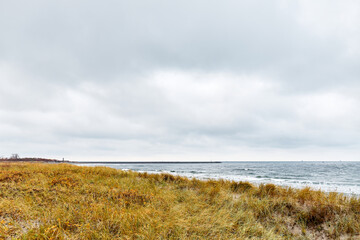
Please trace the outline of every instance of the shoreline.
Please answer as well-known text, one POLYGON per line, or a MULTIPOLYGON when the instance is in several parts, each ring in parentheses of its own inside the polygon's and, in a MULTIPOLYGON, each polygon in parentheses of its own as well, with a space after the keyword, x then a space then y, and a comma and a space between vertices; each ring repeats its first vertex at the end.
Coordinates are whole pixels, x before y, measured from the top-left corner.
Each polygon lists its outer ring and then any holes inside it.
POLYGON ((67 163, 76 164, 216 164, 223 163, 220 161, 133 161, 135 162, 129 161, 113 161, 115 162, 109 161, 70 161, 67 163))
POLYGON ((0 158, 0 163, 3 162, 32 162, 53 163, 60 163, 81 164, 214 164, 212 163, 217 164, 222 163, 222 161, 82 161, 60 160, 56 159, 36 158, 0 158))
MULTIPOLYGON (((246 171, 243 172, 238 175, 228 175, 228 172, 222 175, 212 172, 206 172, 212 168, 212 166, 206 167, 204 164, 204 170, 198 168, 194 164, 194 171, 192 171, 191 166, 182 168, 181 166, 179 168, 168 166, 158 168, 155 164, 151 167, 145 165, 138 168, 134 163, 129 163, 130 166, 115 165, 109 164, 104 164, 102 165, 116 169, 129 170, 139 172, 146 172, 150 174, 160 174, 165 173, 190 178, 195 178, 201 180, 217 180, 242 181, 250 182, 252 184, 257 185, 270 183, 282 187, 289 187, 299 189, 310 187, 314 191, 322 191, 328 193, 335 192, 349 196, 353 196, 360 197, 359 187, 355 185, 351 187, 345 184, 343 185, 339 185, 335 182, 327 182, 325 178, 322 182, 311 179, 307 180, 299 179, 284 179, 264 177, 265 178, 257 178, 253 175, 247 175, 248 166, 245 166, 246 171)), ((226 165, 225 161, 220 163, 226 165)), ((75 164, 80 166, 82 164, 75 164)), ((95 163, 93 166, 97 166, 95 163)))
MULTIPOLYGON (((299 179, 298 183, 294 182, 278 181, 279 180, 257 178, 257 180, 245 175, 244 178, 228 177, 227 175, 221 176, 199 176, 195 173, 190 174, 186 174, 170 170, 157 171, 151 170, 141 170, 137 169, 131 171, 145 172, 157 174, 166 173, 191 178, 196 178, 200 180, 220 180, 241 181, 245 181, 257 185, 270 183, 282 187, 289 187, 297 189, 301 189, 309 186, 314 191, 321 191, 327 193, 335 192, 349 196, 359 197, 360 195, 357 190, 343 189, 344 186, 338 185, 333 185, 327 182, 320 183, 316 182, 301 183, 299 179)), ((112 167, 108 165, 141 165, 152 164, 159 165, 163 164, 178 165, 195 164, 193 165, 202 164, 216 164, 239 163, 245 163, 243 162, 217 161, 135 161, 114 161, 116 162, 108 161, 75 161, 51 159, 39 158, 20 158, 16 159, 6 158, 1 158, 0 163, 44 163, 59 164, 63 163, 72 164, 80 166, 90 164, 96 166, 100 166, 102 165, 112 167)), ((261 163, 257 161, 248 161, 248 163, 261 163)), ((114 166, 114 169, 121 169, 128 170, 123 168, 118 168, 114 166)), ((298 181, 295 178, 294 181, 298 181)))

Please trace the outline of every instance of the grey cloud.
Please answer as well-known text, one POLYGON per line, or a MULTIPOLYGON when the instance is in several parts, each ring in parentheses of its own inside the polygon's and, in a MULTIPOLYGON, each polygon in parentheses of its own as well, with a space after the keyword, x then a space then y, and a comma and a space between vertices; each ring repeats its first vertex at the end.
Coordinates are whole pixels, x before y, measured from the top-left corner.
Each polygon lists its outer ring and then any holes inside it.
MULTIPOLYGON (((54 2, 38 1, 0 1, 0 8, 0 149, 8 154, 13 152, 62 156, 118 158, 195 157, 206 158, 209 153, 219 156, 237 156, 244 150, 250 157, 262 149, 282 150, 289 153, 295 149, 315 147, 323 150, 331 148, 346 149, 358 146, 360 113, 358 109, 359 103, 360 51, 357 45, 360 32, 350 24, 359 22, 357 11, 359 3, 352 1, 343 1, 340 7, 336 1, 313 3, 309 1, 288 2, 282 1, 182 1, 88 1, 64 1, 54 2)), ((352 152, 350 158, 356 155, 352 152)))
POLYGON ((45 1, 36 1, 31 4, 7 3, 2 9, 2 26, 5 38, 2 39, 3 55, 20 61, 31 71, 35 71, 39 74, 57 74, 53 78, 72 79, 77 76, 90 78, 103 77, 107 79, 127 71, 143 71, 147 69, 169 67, 211 70, 228 69, 240 71, 253 71, 273 69, 279 62, 286 62, 305 48, 320 48, 323 43, 316 39, 311 39, 311 44, 300 41, 310 37, 297 24, 295 16, 289 14, 294 8, 281 8, 278 1, 274 3, 263 1, 258 2, 248 1, 226 1, 221 4, 210 1, 199 1, 195 3, 157 1, 150 3, 139 1, 126 2, 120 1, 108 1, 108 4, 85 1, 73 3, 67 1, 49 4, 45 1), (9 14, 18 11, 17 15, 9 14))

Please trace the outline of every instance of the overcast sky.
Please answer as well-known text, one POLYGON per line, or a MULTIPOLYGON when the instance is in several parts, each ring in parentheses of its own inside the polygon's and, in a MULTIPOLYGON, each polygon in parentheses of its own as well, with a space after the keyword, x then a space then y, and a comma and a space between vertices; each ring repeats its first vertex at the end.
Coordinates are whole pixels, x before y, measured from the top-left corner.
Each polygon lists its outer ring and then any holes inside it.
POLYGON ((73 160, 360 160, 360 0, 304 0, 298 1, 270 0, 197 0, 193 1, 143 0, 120 1, 66 0, 57 1, 41 0, 0 0, 0 158, 17 152, 20 156, 62 158, 73 160))

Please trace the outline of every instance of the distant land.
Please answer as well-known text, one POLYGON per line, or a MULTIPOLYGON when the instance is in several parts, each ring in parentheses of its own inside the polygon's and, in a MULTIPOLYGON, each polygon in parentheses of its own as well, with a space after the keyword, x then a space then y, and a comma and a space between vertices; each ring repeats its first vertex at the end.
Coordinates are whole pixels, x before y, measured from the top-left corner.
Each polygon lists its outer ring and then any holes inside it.
POLYGON ((40 158, 29 158, 25 157, 27 158, 0 158, 0 162, 34 162, 51 163, 60 163, 64 162, 68 163, 71 161, 63 160, 52 159, 40 158))
POLYGON ((74 161, 53 159, 39 158, 29 158, 25 157, 27 158, 0 158, 0 162, 33 162, 54 163, 63 163, 84 164, 199 164, 218 163, 222 163, 219 161, 74 161))

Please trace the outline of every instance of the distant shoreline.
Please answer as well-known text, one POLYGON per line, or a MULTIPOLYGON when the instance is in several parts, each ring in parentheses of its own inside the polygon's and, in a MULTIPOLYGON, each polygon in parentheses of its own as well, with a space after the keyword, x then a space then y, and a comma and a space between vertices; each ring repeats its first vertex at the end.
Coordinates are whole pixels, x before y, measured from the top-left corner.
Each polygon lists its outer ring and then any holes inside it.
POLYGON ((192 162, 186 161, 182 161, 184 162, 178 161, 175 162, 171 161, 133 161, 135 162, 129 161, 118 161, 114 162, 104 161, 94 161, 92 162, 88 161, 84 162, 70 161, 67 163, 86 164, 204 164, 219 163, 223 163, 219 161, 190 161, 192 162))
POLYGON ((219 161, 79 161, 59 160, 55 159, 35 158, 14 158, 16 159, 8 158, 2 158, 1 157, 0 162, 5 162, 9 163, 14 162, 32 162, 53 163, 60 163, 81 164, 204 164, 219 163, 223 163, 219 161))
POLYGON ((71 161, 63 160, 52 159, 38 158, 0 158, 0 162, 4 162, 8 163, 15 162, 30 162, 53 163, 68 163, 71 161))

